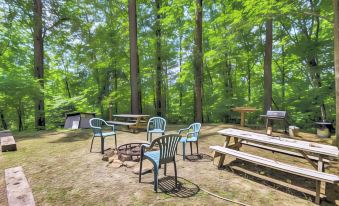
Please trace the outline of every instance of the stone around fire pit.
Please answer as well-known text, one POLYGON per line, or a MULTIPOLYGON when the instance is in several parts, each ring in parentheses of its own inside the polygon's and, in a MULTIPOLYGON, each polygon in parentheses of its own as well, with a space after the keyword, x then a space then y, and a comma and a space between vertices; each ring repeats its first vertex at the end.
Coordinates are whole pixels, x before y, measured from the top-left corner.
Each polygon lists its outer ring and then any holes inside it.
POLYGON ((123 165, 127 167, 127 168, 131 168, 137 165, 139 165, 139 163, 134 161, 127 161, 123 162, 123 165))
MULTIPOLYGON (((143 167, 141 173, 142 175, 152 171, 153 167, 153 165, 150 161, 146 160, 144 160, 143 163, 143 167)), ((134 166, 133 173, 135 174, 139 174, 140 166, 139 164, 138 164, 134 166)))
POLYGON ((115 155, 115 151, 111 149, 109 149, 105 151, 103 156, 102 159, 104 161, 109 161, 109 158, 115 155))

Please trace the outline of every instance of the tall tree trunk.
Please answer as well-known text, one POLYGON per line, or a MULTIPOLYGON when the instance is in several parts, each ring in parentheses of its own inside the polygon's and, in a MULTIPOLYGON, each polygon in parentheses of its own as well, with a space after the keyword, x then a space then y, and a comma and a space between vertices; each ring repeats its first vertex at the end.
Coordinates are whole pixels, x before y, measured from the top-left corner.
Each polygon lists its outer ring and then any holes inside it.
POLYGON ((129 0, 128 3, 129 25, 130 48, 130 74, 131 96, 131 113, 134 114, 140 114, 141 112, 141 98, 141 91, 139 75, 138 49, 137 42, 137 23, 136 4, 136 0, 129 0))
POLYGON ((8 129, 7 122, 5 120, 4 113, 3 115, 3 110, 0 110, 0 117, 2 125, 2 127, 5 131, 6 130, 8 129))
POLYGON ((202 63, 202 0, 196 0, 196 8, 195 15, 196 15, 195 19, 196 27, 195 33, 194 58, 194 65, 195 87, 194 92, 195 114, 195 121, 198 122, 203 122, 202 100, 202 84, 203 78, 202 63))
POLYGON ((336 144, 339 148, 339 0, 333 0, 334 16, 334 57, 335 75, 336 95, 336 144))
POLYGON ((247 71, 248 79, 247 77, 248 85, 248 89, 247 87, 248 91, 248 102, 251 102, 251 68, 248 60, 247 63, 247 71))
POLYGON ((114 96, 114 100, 115 108, 114 106, 115 110, 115 114, 118 114, 118 103, 117 99, 118 87, 118 79, 117 72, 117 68, 115 65, 114 76, 114 88, 115 92, 114 96))
POLYGON ((286 109, 285 105, 286 87, 285 89, 286 85, 286 79, 285 62, 285 53, 284 46, 282 46, 282 64, 281 68, 282 88, 282 92, 281 90, 282 94, 281 93, 282 97, 282 107, 284 111, 286 109))
MULTIPOLYGON (((43 53, 43 48, 42 25, 42 4, 41 0, 34 0, 34 32, 33 36, 34 42, 34 75, 36 79, 38 79, 41 89, 44 89, 44 82, 43 53)), ((41 92, 35 100, 35 128, 40 130, 44 130, 45 128, 45 123, 44 100, 44 94, 42 93, 41 92)))
POLYGON ((229 57, 230 56, 226 53, 224 57, 225 59, 225 69, 223 70, 224 80, 225 98, 226 99, 233 96, 233 92, 232 77, 232 68, 231 63, 229 57))
MULTIPOLYGON (((181 76, 182 68, 182 36, 180 33, 179 40, 179 77, 181 76)), ((183 90, 182 85, 183 84, 179 83, 179 107, 183 106, 182 105, 183 90)))
POLYGON ((163 66, 162 62, 161 49, 161 23, 160 25, 161 17, 159 11, 161 7, 161 0, 156 0, 156 27, 155 25, 156 31, 156 80, 156 112, 157 116, 163 116, 164 114, 162 113, 163 109, 162 92, 163 66))
POLYGON ((22 119, 23 113, 22 109, 23 111, 21 100, 19 100, 19 104, 17 109, 18 121, 18 131, 23 131, 23 123, 22 119))
POLYGON ((271 108, 272 100, 272 40, 273 42, 272 37, 273 30, 272 32, 273 23, 272 19, 268 19, 266 23, 266 37, 265 48, 264 67, 264 108, 265 112, 271 108))
POLYGON ((167 78, 169 74, 168 73, 168 66, 167 61, 164 67, 163 66, 164 70, 163 86, 163 90, 162 97, 163 95, 162 102, 163 102, 162 107, 162 113, 163 117, 167 118, 166 117, 166 111, 170 110, 169 109, 169 103, 168 101, 169 99, 167 95, 168 95, 168 78, 167 78))

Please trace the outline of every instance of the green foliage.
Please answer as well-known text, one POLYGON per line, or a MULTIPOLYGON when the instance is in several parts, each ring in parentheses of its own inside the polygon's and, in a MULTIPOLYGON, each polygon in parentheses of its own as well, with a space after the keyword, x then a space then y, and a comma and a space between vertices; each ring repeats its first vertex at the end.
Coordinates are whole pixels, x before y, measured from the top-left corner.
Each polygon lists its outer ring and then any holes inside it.
MULTIPOLYGON (((261 109, 263 105, 263 67, 265 30, 264 23, 268 18, 273 18, 273 91, 274 109, 287 110, 290 115, 290 122, 306 129, 314 126, 313 122, 320 119, 320 105, 325 104, 328 121, 335 121, 335 105, 333 59, 333 33, 332 23, 327 20, 333 18, 332 7, 325 0, 305 1, 280 1, 272 0, 254 1, 250 0, 236 1, 213 0, 203 2, 203 74, 203 102, 204 120, 210 122, 229 122, 234 120, 236 114, 230 112, 231 107, 249 105, 261 109), (309 64, 314 58, 317 63, 316 67, 309 64), (321 85, 317 84, 317 74, 319 74, 321 85)), ((63 123, 65 113, 72 111, 94 112, 107 119, 109 105, 113 106, 113 113, 130 113, 129 34, 128 29, 127 0, 105 1, 58 1, 46 0, 44 4, 43 16, 45 60, 45 88, 43 92, 45 96, 47 125, 50 129, 63 123)), ((0 109, 12 129, 18 129, 19 113, 21 112, 24 128, 34 128, 34 99, 40 92, 33 75, 32 6, 31 2, 7 0, 0 2, 0 109)), ((195 24, 195 6, 193 1, 173 0, 163 0, 160 12, 161 18, 161 54, 164 71, 163 92, 166 104, 166 118, 172 123, 189 123, 193 121, 194 103, 193 44, 195 24)), ((137 1, 139 63, 142 92, 142 109, 145 114, 155 115, 155 91, 156 39, 155 30, 156 10, 154 1, 137 1)), ((249 117, 251 122, 260 124, 259 112, 249 117)))

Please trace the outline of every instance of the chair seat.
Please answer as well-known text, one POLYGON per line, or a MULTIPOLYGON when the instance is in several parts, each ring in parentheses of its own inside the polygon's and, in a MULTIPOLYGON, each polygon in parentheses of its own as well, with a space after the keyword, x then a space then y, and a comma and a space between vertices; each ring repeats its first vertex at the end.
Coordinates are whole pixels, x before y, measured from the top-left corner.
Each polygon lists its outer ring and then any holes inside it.
POLYGON ((160 151, 152 151, 144 153, 144 157, 149 158, 147 159, 153 160, 156 165, 159 166, 160 156, 160 151))
POLYGON ((188 137, 190 138, 184 137, 183 136, 180 140, 180 142, 196 142, 197 141, 197 137, 195 136, 191 137, 188 137))
POLYGON ((164 133, 164 130, 158 129, 151 129, 153 130, 149 130, 148 133, 164 133))
MULTIPOLYGON (((115 135, 116 134, 113 130, 112 132, 103 132, 102 135, 103 137, 115 135)), ((97 133, 93 136, 100 137, 101 136, 100 133, 97 133)))

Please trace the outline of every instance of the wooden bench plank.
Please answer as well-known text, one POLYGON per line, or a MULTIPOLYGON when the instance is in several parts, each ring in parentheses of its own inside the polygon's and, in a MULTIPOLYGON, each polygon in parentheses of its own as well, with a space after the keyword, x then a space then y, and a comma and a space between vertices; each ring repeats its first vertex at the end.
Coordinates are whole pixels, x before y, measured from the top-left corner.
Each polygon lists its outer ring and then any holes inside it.
POLYGON ((287 172, 297 175, 317 180, 331 183, 335 183, 339 182, 339 177, 335 175, 316 171, 314 170, 303 168, 298 167, 287 164, 269 159, 242 152, 234 150, 219 146, 210 146, 210 149, 214 150, 215 152, 219 152, 219 153, 231 155, 240 159, 264 166, 271 167, 271 168, 287 172))
POLYGON ((8 136, 4 136, 0 137, 1 146, 1 150, 2 152, 11 151, 16 151, 17 149, 15 140, 13 136, 9 133, 8 134, 7 132, 8 136))
POLYGON ((128 122, 114 121, 107 121, 108 124, 119 125, 129 126, 136 125, 136 123, 134 122, 128 122))
MULTIPOLYGON (((230 166, 231 169, 234 170, 238 171, 243 173, 260 179, 266 181, 273 183, 277 185, 280 185, 287 188, 290 188, 299 192, 301 192, 312 196, 316 196, 316 192, 299 186, 295 185, 279 180, 263 175, 247 170, 238 166, 230 166)), ((325 197, 325 195, 321 194, 320 195, 321 198, 325 197)))
MULTIPOLYGON (((303 155, 297 152, 290 151, 277 148, 271 147, 265 145, 257 144, 252 142, 246 141, 242 141, 241 143, 246 145, 255 147, 267 150, 274 152, 285 154, 297 157, 303 158, 303 155)), ((318 161, 318 157, 314 156, 308 155, 308 158, 315 161, 318 161)), ((327 159, 324 159, 322 160, 326 163, 327 163, 331 162, 327 159)))
POLYGON ((23 171, 22 167, 13 167, 15 168, 10 168, 5 170, 5 175, 6 187, 8 203, 9 206, 35 206, 35 203, 33 195, 30 187, 29 186, 28 182, 23 172, 23 171))

